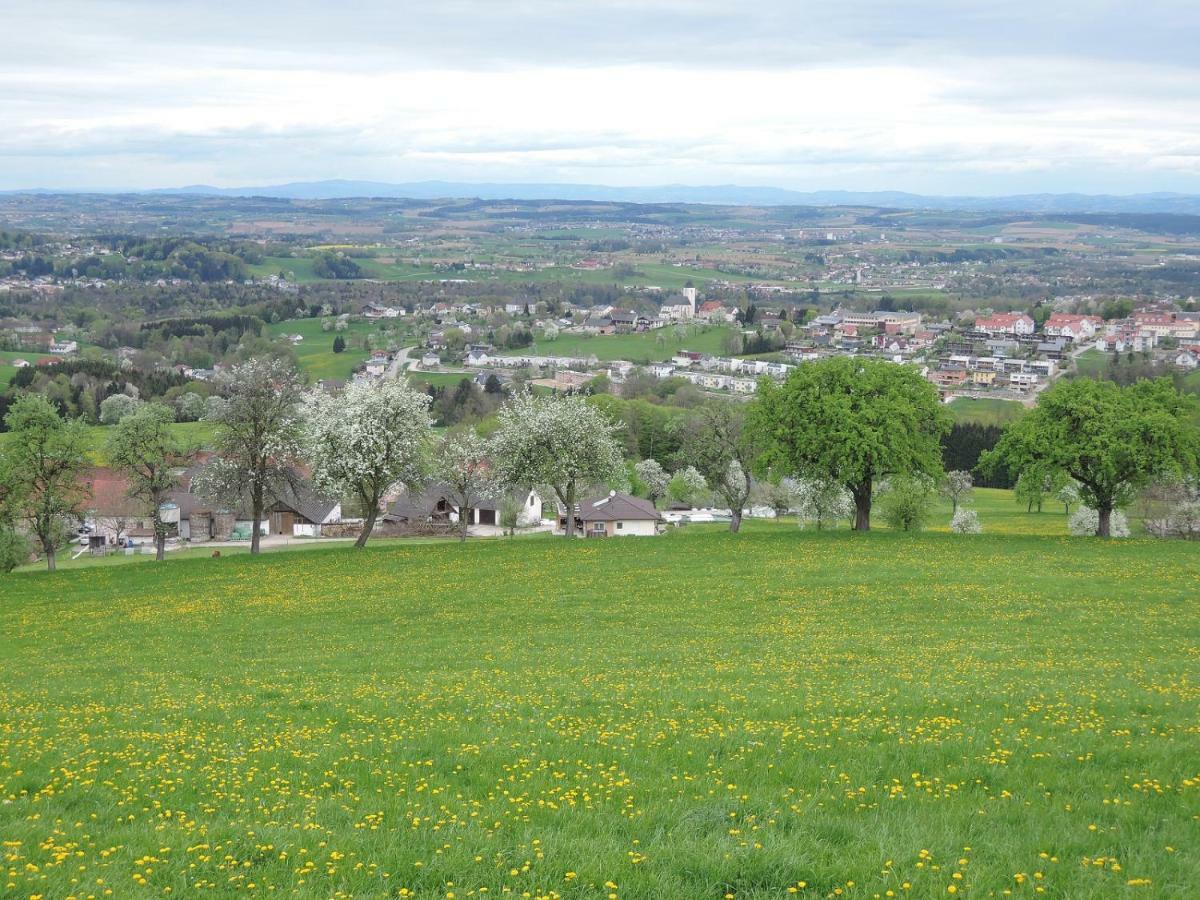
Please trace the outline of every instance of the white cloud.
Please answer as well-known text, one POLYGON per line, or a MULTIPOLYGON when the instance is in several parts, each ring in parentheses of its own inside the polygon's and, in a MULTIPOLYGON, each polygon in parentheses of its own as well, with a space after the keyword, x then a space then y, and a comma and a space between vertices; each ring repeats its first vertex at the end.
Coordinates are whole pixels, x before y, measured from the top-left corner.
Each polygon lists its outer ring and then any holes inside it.
POLYGON ((331 17, 325 5, 291 4, 289 12, 245 4, 20 3, 0 44, 0 186, 145 187, 204 181, 224 185, 325 178, 586 181, 620 184, 743 182, 801 188, 891 188, 950 193, 1037 189, 1088 190, 1200 189, 1200 78, 1179 37, 1169 35, 1154 12, 1200 19, 1190 6, 1150 1, 1136 12, 1143 31, 1130 31, 1132 11, 1115 3, 1084 17, 1080 6, 1018 4, 975 10, 943 0, 901 5, 865 0, 828 9, 816 4, 770 3, 733 17, 726 4, 712 2, 484 4, 459 0, 437 8, 348 1, 331 17), (1069 40, 1054 36, 1055 22, 1075 25, 1069 40))

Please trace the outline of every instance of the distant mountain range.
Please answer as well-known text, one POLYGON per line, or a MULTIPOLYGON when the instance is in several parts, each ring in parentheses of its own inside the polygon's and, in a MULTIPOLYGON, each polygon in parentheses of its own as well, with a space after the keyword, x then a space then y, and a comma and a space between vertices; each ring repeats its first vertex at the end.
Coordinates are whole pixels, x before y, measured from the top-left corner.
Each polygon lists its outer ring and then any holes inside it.
POLYGON ((765 206, 864 206, 928 210, 1051 213, 1153 213, 1200 214, 1200 195, 1172 193, 1148 193, 1127 195, 1033 194, 992 197, 952 196, 929 196, 896 191, 825 191, 803 192, 779 188, 729 185, 701 186, 675 185, 628 187, 558 183, 475 183, 436 181, 397 183, 338 180, 233 188, 199 185, 149 192, 154 193, 320 200, 354 198, 375 198, 517 200, 556 200, 652 203, 690 203, 765 206))
POLYGON ((1200 195, 1164 192, 1123 195, 1092 195, 1073 193, 1044 193, 989 197, 971 196, 933 196, 894 191, 800 191, 771 187, 727 185, 696 186, 672 185, 641 187, 559 183, 480 183, 437 181, 398 183, 343 180, 327 180, 232 188, 199 185, 143 191, 60 191, 41 189, 22 191, 0 191, 0 194, 34 193, 38 194, 125 193, 219 197, 254 197, 300 200, 327 200, 373 198, 426 200, 461 199, 531 201, 581 201, 635 203, 682 203, 736 206, 805 206, 814 207, 859 206, 918 210, 1047 214, 1167 214, 1200 215, 1200 195))

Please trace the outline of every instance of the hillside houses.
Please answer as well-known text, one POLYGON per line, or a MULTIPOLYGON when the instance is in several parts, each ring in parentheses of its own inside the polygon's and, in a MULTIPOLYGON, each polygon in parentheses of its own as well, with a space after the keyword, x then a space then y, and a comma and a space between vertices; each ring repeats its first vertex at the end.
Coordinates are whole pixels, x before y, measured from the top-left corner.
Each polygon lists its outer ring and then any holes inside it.
POLYGON ((1022 313, 1001 313, 977 318, 974 326, 976 330, 989 335, 1008 335, 1025 336, 1032 335, 1035 330, 1035 322, 1029 315, 1022 313))
POLYGON ((1103 319, 1097 316, 1081 315, 1072 315, 1061 313, 1053 313, 1044 324, 1043 331, 1048 336, 1061 337, 1076 342, 1092 339, 1104 326, 1103 319))

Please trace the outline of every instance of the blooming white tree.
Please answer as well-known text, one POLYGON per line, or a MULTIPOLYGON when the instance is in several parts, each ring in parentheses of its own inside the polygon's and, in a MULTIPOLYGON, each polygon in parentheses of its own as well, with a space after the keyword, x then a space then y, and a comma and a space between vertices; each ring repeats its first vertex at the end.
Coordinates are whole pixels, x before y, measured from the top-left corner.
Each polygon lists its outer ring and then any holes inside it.
POLYGON ((126 394, 118 393, 105 398, 100 404, 99 421, 105 425, 116 425, 123 419, 134 412, 140 405, 140 401, 126 394))
POLYGON ((581 397, 537 396, 521 392, 498 412, 499 426, 491 440, 491 456, 497 483, 506 486, 545 485, 551 488, 567 512, 566 538, 574 537, 572 521, 579 488, 588 482, 605 482, 622 477, 624 472, 620 445, 615 436, 617 428, 599 409, 581 397))
POLYGON ((195 392, 186 392, 177 399, 175 405, 179 421, 197 421, 203 418, 206 412, 205 398, 195 392))
POLYGON ((810 520, 819 531, 839 520, 849 519, 854 511, 853 497, 850 492, 839 483, 831 480, 807 478, 797 481, 797 496, 795 506, 800 524, 810 520))
POLYGON ((393 485, 402 484, 410 489, 419 487, 424 475, 424 448, 431 422, 428 411, 430 397, 413 389, 405 379, 352 383, 338 396, 316 391, 308 395, 306 406, 306 447, 313 469, 314 483, 321 489, 342 495, 353 494, 361 505, 365 521, 355 546, 362 547, 367 543, 376 521, 383 496, 393 485))
POLYGON ((1056 499, 1064 505, 1065 515, 1070 516, 1071 508, 1080 502, 1079 484, 1073 479, 1067 479, 1058 490, 1056 493, 1056 499))
POLYGON ((433 454, 432 475, 445 485, 448 499, 459 509, 458 520, 460 539, 465 541, 470 522, 471 512, 481 501, 496 490, 485 441, 472 429, 449 433, 440 441, 433 454))
MULTIPOLYGON (((1086 506, 1082 506, 1069 518, 1068 525, 1070 534, 1077 536, 1094 536, 1098 535, 1099 515, 1096 510, 1086 506)), ((1128 538, 1131 534, 1126 515, 1121 510, 1112 510, 1109 536, 1115 538, 1128 538)))
POLYGON ((645 486, 652 502, 656 504, 659 499, 665 495, 670 483, 670 477, 657 460, 650 458, 637 463, 634 468, 638 478, 645 486))
POLYGON ((299 404, 303 391, 299 375, 291 364, 278 358, 259 358, 234 366, 222 373, 216 384, 223 402, 212 403, 208 418, 216 424, 213 442, 218 457, 193 480, 193 490, 212 499, 230 503, 249 502, 252 520, 251 554, 260 550, 260 527, 264 510, 290 478, 301 447, 302 425, 299 404))
POLYGON ((952 513, 957 514, 959 510, 959 505, 967 501, 973 489, 973 476, 969 471, 956 470, 947 472, 940 484, 940 493, 952 502, 952 513))
POLYGON ((674 499, 692 506, 696 506, 708 489, 707 479, 693 466, 689 466, 676 472, 669 483, 668 493, 674 499))
POLYGON ((959 534, 982 534, 982 527, 978 515, 974 510, 964 509, 959 509, 953 515, 950 526, 951 532, 959 534))
POLYGON ((781 478, 768 478, 755 484, 753 493, 756 501, 772 509, 778 517, 785 515, 795 507, 799 497, 799 484, 795 479, 788 477, 781 478))

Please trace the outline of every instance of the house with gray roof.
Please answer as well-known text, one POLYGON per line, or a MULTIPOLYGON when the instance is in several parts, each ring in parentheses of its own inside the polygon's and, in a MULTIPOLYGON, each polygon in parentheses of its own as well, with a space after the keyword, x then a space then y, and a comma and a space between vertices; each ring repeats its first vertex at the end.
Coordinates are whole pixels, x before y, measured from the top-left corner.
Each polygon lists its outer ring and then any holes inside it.
MULTIPOLYGON (((578 534, 588 537, 652 536, 659 534, 659 527, 663 520, 654 504, 648 500, 613 491, 607 495, 585 500, 576 505, 573 517, 573 527, 578 534)), ((566 510, 560 508, 558 527, 560 534, 566 526, 566 510)))

